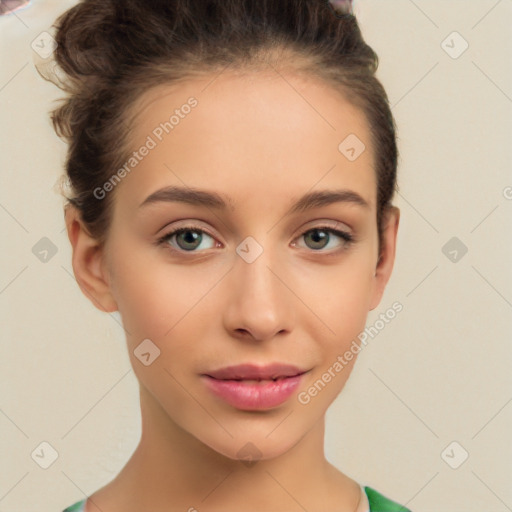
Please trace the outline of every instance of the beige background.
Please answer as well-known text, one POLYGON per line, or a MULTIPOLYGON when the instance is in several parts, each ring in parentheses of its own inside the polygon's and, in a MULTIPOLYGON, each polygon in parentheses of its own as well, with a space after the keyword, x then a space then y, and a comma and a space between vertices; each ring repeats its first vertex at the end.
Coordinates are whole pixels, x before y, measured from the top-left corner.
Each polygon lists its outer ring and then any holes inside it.
MULTIPOLYGON (((415 512, 504 512, 512 510, 512 380, 511 376, 512 300, 512 176, 511 172, 512 96, 511 43, 512 5, 511 0, 356 0, 356 8, 365 38, 380 56, 379 74, 389 94, 399 129, 400 160, 398 205, 402 211, 395 270, 379 309, 369 314, 369 326, 397 300, 404 308, 363 350, 350 381, 327 414, 326 451, 329 460, 352 477, 407 505, 415 512), (441 249, 454 236, 469 249, 454 263, 441 249), (465 449, 470 456, 457 470, 449 466, 460 462, 465 449), (459 55, 465 39, 470 47, 459 55)), ((101 313, 82 295, 72 275, 69 244, 64 229, 61 198, 52 189, 62 170, 65 146, 54 134, 46 114, 59 91, 36 74, 31 44, 72 1, 38 0, 28 9, 0 19, 0 169, 3 185, 0 189, 0 222, 2 234, 0 289, 1 318, 0 397, 0 512, 57 512, 98 489, 115 476, 134 450, 140 433, 137 384, 128 360, 118 316, 101 313), (58 452, 59 458, 45 471, 30 456, 45 440, 58 452), (57 253, 44 264, 31 250, 45 236, 56 246, 57 253)))

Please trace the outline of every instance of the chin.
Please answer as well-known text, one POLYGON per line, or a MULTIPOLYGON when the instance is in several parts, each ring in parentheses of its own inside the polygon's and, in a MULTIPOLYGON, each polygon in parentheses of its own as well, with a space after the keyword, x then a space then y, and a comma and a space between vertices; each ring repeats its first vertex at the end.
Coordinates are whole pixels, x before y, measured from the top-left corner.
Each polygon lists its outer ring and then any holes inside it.
POLYGON ((281 456, 293 447, 300 439, 290 439, 290 435, 282 436, 270 436, 260 431, 254 433, 254 435, 249 434, 231 437, 223 442, 216 440, 199 440, 219 454, 229 459, 239 461, 249 466, 254 464, 259 461, 270 460, 281 456))

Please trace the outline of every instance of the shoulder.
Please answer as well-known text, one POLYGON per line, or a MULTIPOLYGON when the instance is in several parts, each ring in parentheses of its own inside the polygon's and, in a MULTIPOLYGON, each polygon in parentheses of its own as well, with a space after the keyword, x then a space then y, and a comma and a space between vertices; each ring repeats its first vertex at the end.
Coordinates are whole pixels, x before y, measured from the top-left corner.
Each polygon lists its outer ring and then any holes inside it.
POLYGON ((77 502, 74 504, 63 510, 63 512, 83 512, 86 500, 84 498, 84 500, 77 502))
POLYGON ((377 491, 365 485, 364 490, 368 498, 369 504, 370 505, 369 512, 411 512, 410 510, 403 506, 395 502, 384 496, 377 491))

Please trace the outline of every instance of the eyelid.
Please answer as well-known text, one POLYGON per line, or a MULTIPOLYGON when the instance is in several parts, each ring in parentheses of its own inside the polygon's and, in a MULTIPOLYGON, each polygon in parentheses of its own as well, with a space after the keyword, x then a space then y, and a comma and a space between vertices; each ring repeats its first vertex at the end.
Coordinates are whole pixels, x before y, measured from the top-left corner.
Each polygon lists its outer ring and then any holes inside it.
POLYGON ((184 219, 181 224, 179 220, 172 223, 172 228, 168 225, 160 231, 164 233, 161 235, 157 235, 158 238, 162 238, 167 237, 176 232, 177 230, 182 229, 195 230, 199 231, 204 232, 213 238, 219 238, 215 235, 206 227, 200 224, 195 220, 186 220, 184 219))
POLYGON ((345 232, 351 235, 353 230, 346 224, 342 222, 329 219, 315 219, 315 220, 308 222, 305 227, 301 228, 299 235, 303 234, 307 231, 312 229, 327 228, 331 229, 345 232))

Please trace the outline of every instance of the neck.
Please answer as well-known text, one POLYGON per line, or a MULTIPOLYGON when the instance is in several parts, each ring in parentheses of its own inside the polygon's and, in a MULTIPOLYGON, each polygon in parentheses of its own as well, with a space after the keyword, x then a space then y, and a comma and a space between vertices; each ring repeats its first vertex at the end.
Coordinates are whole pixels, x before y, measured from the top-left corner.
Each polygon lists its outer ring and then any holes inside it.
POLYGON ((252 462, 231 459, 215 451, 184 430, 171 419, 149 393, 141 386, 142 435, 138 447, 123 469, 112 482, 92 496, 86 512, 96 512, 94 505, 103 510, 133 512, 143 510, 161 511, 169 510, 169 504, 173 504, 173 509, 193 512, 198 511, 269 511, 298 510, 302 508, 311 511, 328 509, 352 512, 359 497, 359 486, 330 464, 324 457, 324 434, 325 426, 323 417, 289 450, 278 457, 256 460, 252 462))

